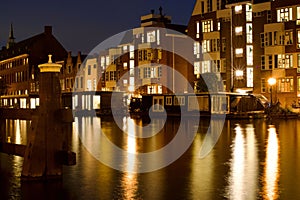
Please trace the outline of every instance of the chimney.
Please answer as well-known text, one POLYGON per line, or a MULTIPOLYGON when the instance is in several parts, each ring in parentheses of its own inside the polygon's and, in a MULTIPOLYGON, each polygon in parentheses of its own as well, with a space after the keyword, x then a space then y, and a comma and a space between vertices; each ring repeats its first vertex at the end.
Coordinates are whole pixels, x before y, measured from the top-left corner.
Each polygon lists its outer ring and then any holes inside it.
POLYGON ((52 26, 45 26, 44 29, 44 33, 47 34, 52 34, 52 26))

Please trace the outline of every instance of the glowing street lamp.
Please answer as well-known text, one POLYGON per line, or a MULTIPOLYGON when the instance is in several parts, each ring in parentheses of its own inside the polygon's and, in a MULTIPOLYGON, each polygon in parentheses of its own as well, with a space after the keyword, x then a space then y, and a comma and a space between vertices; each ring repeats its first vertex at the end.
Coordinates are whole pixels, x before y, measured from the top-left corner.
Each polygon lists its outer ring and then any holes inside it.
POLYGON ((238 79, 242 79, 244 74, 243 70, 236 70, 235 73, 236 78, 238 79))
POLYGON ((273 87, 276 83, 276 79, 271 77, 271 78, 268 79, 268 83, 270 86, 270 97, 271 105, 273 105, 272 97, 272 93, 273 87))

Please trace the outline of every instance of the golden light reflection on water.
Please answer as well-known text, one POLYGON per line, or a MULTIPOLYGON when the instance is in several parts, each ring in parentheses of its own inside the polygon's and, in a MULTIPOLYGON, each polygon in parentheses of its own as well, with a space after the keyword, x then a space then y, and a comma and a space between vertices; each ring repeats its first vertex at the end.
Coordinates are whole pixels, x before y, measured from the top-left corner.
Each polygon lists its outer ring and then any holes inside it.
POLYGON ((22 120, 6 120, 6 141, 10 143, 19 144, 26 144, 27 142, 27 131, 29 130, 30 126, 30 121, 22 120))
POLYGON ((255 136, 254 129, 252 125, 248 125, 244 130, 238 123, 234 129, 235 135, 232 146, 232 158, 229 163, 230 169, 228 180, 228 187, 226 191, 226 196, 230 199, 242 200, 243 199, 256 199, 257 194, 258 166, 257 146, 257 142, 255 136))
POLYGON ((137 144, 136 137, 134 137, 136 133, 135 127, 135 123, 132 119, 128 117, 124 117, 123 122, 123 130, 126 130, 128 134, 124 134, 126 135, 126 141, 125 150, 128 152, 124 162, 125 171, 126 171, 122 176, 121 186, 123 189, 122 199, 136 199, 138 188, 137 174, 135 173, 137 165, 136 162, 137 144))
POLYGON ((266 151, 266 157, 264 170, 263 179, 263 187, 262 196, 266 199, 271 200, 280 198, 279 197, 279 183, 278 185, 279 179, 279 156, 280 152, 279 141, 276 133, 276 129, 274 126, 270 126, 268 130, 268 137, 266 151))

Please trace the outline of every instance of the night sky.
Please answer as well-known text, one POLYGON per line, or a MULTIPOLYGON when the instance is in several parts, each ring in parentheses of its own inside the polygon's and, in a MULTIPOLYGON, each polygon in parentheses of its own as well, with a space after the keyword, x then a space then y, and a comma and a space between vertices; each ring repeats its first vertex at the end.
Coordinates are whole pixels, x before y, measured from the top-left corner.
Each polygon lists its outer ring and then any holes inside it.
POLYGON ((158 8, 162 5, 164 14, 172 16, 172 23, 187 25, 195 4, 196 0, 106 0, 72 0, 30 0, 24 1, 10 0, 0 2, 1 11, 0 14, 0 47, 5 46, 8 38, 10 23, 13 23, 14 29, 14 35, 17 42, 37 34, 43 32, 45 24, 53 26, 53 32, 56 37, 63 45, 68 50, 75 54, 79 51, 84 53, 88 53, 97 45, 104 40, 113 35, 126 30, 140 26, 140 15, 149 14, 151 9, 155 9, 155 13, 159 13, 158 8))

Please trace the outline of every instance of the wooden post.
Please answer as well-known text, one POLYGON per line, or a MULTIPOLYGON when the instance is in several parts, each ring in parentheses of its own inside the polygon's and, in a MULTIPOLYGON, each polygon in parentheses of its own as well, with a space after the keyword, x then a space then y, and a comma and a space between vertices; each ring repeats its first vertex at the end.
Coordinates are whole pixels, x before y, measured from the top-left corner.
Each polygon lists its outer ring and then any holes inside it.
POLYGON ((51 56, 50 54, 48 63, 39 65, 40 71, 40 84, 39 88, 40 106, 37 116, 33 117, 31 130, 28 134, 28 142, 24 157, 24 160, 22 174, 22 180, 34 180, 38 179, 44 180, 61 178, 62 174, 62 170, 61 153, 63 149, 63 139, 64 141, 63 129, 64 125, 61 119, 61 92, 59 78, 59 74, 61 65, 59 64, 52 63, 51 56))

